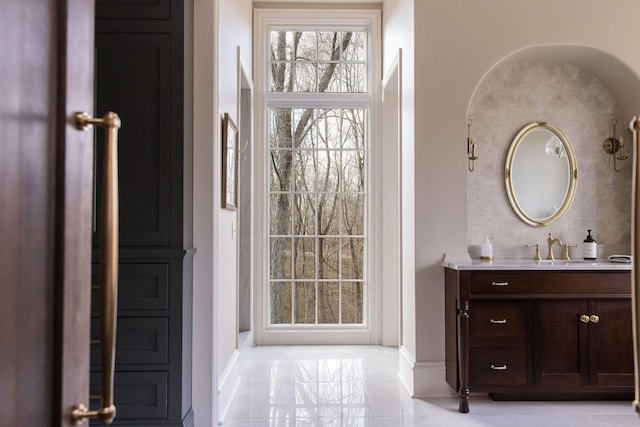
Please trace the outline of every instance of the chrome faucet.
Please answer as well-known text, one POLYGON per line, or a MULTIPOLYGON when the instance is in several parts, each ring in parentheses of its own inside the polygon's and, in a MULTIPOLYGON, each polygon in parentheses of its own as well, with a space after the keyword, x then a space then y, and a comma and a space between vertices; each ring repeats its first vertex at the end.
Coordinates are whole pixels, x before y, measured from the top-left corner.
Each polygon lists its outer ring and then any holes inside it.
POLYGON ((549 232, 547 241, 548 245, 548 252, 546 258, 546 260, 553 260, 555 259, 553 255, 553 249, 552 251, 553 244, 557 243, 558 245, 562 246, 562 241, 558 238, 552 238, 551 232, 550 234, 549 232))

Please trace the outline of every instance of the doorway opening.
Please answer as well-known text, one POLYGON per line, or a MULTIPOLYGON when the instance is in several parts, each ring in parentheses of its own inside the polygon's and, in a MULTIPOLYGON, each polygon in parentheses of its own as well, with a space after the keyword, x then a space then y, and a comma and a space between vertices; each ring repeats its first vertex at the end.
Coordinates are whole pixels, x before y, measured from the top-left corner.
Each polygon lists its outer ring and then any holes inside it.
POLYGON ((238 161, 239 165, 238 171, 239 177, 238 240, 238 331, 238 348, 242 348, 245 343, 249 345, 253 342, 252 334, 253 326, 252 306, 253 268, 253 257, 252 240, 253 228, 252 224, 253 212, 253 169, 252 165, 253 139, 253 86, 240 57, 240 52, 238 52, 239 86, 238 113, 239 121, 238 125, 240 149, 238 161))

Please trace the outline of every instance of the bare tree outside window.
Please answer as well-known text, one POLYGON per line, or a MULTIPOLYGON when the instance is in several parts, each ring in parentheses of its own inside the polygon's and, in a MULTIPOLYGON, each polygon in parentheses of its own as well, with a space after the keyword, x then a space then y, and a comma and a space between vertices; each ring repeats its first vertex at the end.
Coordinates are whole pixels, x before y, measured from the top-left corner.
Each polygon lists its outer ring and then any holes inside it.
MULTIPOLYGON (((270 133, 269 138, 270 172, 269 177, 270 265, 270 320, 272 324, 362 324, 365 294, 364 267, 365 241, 365 158, 366 154, 365 121, 366 111, 362 109, 309 107, 305 108, 269 108, 270 133)), ((365 33, 348 31, 272 31, 270 71, 272 92, 362 93, 366 88, 365 33)))

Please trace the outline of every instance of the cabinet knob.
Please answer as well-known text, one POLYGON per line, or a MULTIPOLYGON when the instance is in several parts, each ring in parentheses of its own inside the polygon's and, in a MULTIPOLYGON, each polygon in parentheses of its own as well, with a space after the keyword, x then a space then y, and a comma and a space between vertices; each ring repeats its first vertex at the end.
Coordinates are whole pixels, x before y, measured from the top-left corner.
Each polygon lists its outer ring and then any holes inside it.
POLYGON ((507 323, 507 319, 502 319, 498 320, 494 319, 490 319, 490 323, 493 324, 505 324, 507 323))
POLYGON ((493 363, 490 367, 490 369, 500 371, 507 370, 507 366, 503 364, 504 365, 493 365, 493 363))
POLYGON ((598 315, 591 315, 590 318, 589 318, 592 323, 597 323, 601 320, 600 319, 598 315))
POLYGON ((580 321, 584 323, 589 323, 590 321, 590 319, 588 315, 584 314, 580 316, 580 321))

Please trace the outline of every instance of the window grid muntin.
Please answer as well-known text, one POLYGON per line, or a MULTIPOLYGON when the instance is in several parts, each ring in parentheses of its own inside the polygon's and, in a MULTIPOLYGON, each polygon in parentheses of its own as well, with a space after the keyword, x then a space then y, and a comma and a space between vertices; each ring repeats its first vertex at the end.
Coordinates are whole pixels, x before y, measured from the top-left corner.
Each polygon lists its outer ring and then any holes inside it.
POLYGON ((298 93, 367 93, 369 85, 368 66, 369 42, 367 29, 362 27, 356 27, 350 28, 326 26, 315 27, 313 26, 292 28, 290 27, 279 27, 271 26, 268 30, 268 35, 266 38, 266 48, 268 52, 267 69, 269 71, 266 76, 267 82, 266 88, 268 93, 285 93, 289 92, 298 93), (307 60, 287 59, 283 60, 275 59, 271 56, 272 42, 274 35, 281 32, 292 33, 301 32, 305 33, 316 32, 315 50, 316 54, 314 60, 307 60), (349 32, 360 35, 362 44, 360 49, 363 59, 361 60, 350 60, 344 59, 345 52, 340 41, 340 52, 338 60, 324 60, 318 59, 318 39, 317 34, 327 32, 340 32, 342 41, 343 34, 349 32), (295 64, 309 64, 315 64, 315 83, 316 91, 289 91, 285 90, 279 91, 274 90, 273 71, 273 65, 289 64, 290 68, 285 68, 285 73, 288 69, 290 73, 295 72, 295 64), (349 66, 360 67, 362 80, 359 85, 361 90, 348 91, 344 90, 319 92, 317 89, 319 82, 318 65, 337 64, 339 80, 341 88, 345 85, 346 80, 342 73, 342 69, 345 65, 349 66))
MULTIPOLYGON (((294 224, 293 203, 289 203, 289 214, 291 235, 269 234, 271 242, 273 238, 281 238, 290 239, 291 256, 290 269, 290 279, 274 278, 269 273, 269 324, 276 327, 307 326, 311 325, 320 326, 364 326, 366 319, 366 314, 365 310, 368 290, 366 276, 366 258, 367 248, 365 234, 351 235, 344 234, 332 235, 304 234, 300 235, 294 234, 294 224), (327 279, 318 277, 319 249, 319 238, 339 238, 339 251, 342 247, 344 237, 362 239, 362 279, 342 279, 343 265, 343 256, 338 256, 338 279, 327 279), (338 323, 319 323, 319 287, 321 283, 337 283, 339 288, 338 313, 338 323), (290 282, 291 302, 290 323, 273 323, 271 300, 272 283, 290 282), (297 250, 295 238, 314 238, 314 257, 315 275, 314 279, 302 278, 296 278, 297 250), (298 283, 314 283, 315 305, 314 323, 298 323, 296 317, 296 312, 298 293, 298 283), (360 323, 343 323, 344 284, 360 283, 362 296, 359 302, 361 304, 360 323)), ((344 118, 344 111, 357 109, 362 120, 362 148, 344 148, 329 150, 339 152, 341 161, 344 152, 361 152, 363 161, 363 179, 365 187, 363 191, 344 192, 341 183, 338 187, 338 191, 327 192, 317 191, 298 191, 294 189, 289 191, 271 191, 273 175, 269 175, 268 192, 270 200, 273 194, 290 194, 293 201, 296 195, 315 194, 344 194, 366 198, 366 187, 368 168, 365 160, 367 155, 367 108, 350 108, 346 107, 329 108, 325 106, 314 109, 314 116, 320 111, 340 110, 341 125, 344 118)), ((298 156, 293 155, 296 152, 314 152, 327 151, 327 148, 318 146, 301 148, 285 147, 272 147, 271 140, 274 120, 272 110, 285 107, 279 103, 278 107, 269 107, 269 127, 268 134, 270 138, 268 151, 270 158, 272 152, 292 151, 292 163, 291 169, 295 171, 295 163, 298 156)), ((366 230, 367 204, 363 199, 362 230, 366 230)), ((338 141, 343 141, 344 126, 340 125, 338 141)), ((340 230, 344 229, 342 212, 339 212, 340 230)), ((292 134, 295 132, 296 120, 291 120, 292 134)), ((271 224, 271 203, 268 212, 269 223, 271 224)), ((317 231, 317 215, 314 215, 314 225, 317 231)), ((273 245, 269 244, 269 259, 271 259, 271 249, 273 245)), ((291 107, 292 111, 301 107, 291 107)), ((339 174, 339 181, 344 177, 339 174)), ((342 210, 342 203, 339 209, 342 210)), ((311 128, 316 129, 316 125, 311 128)))

